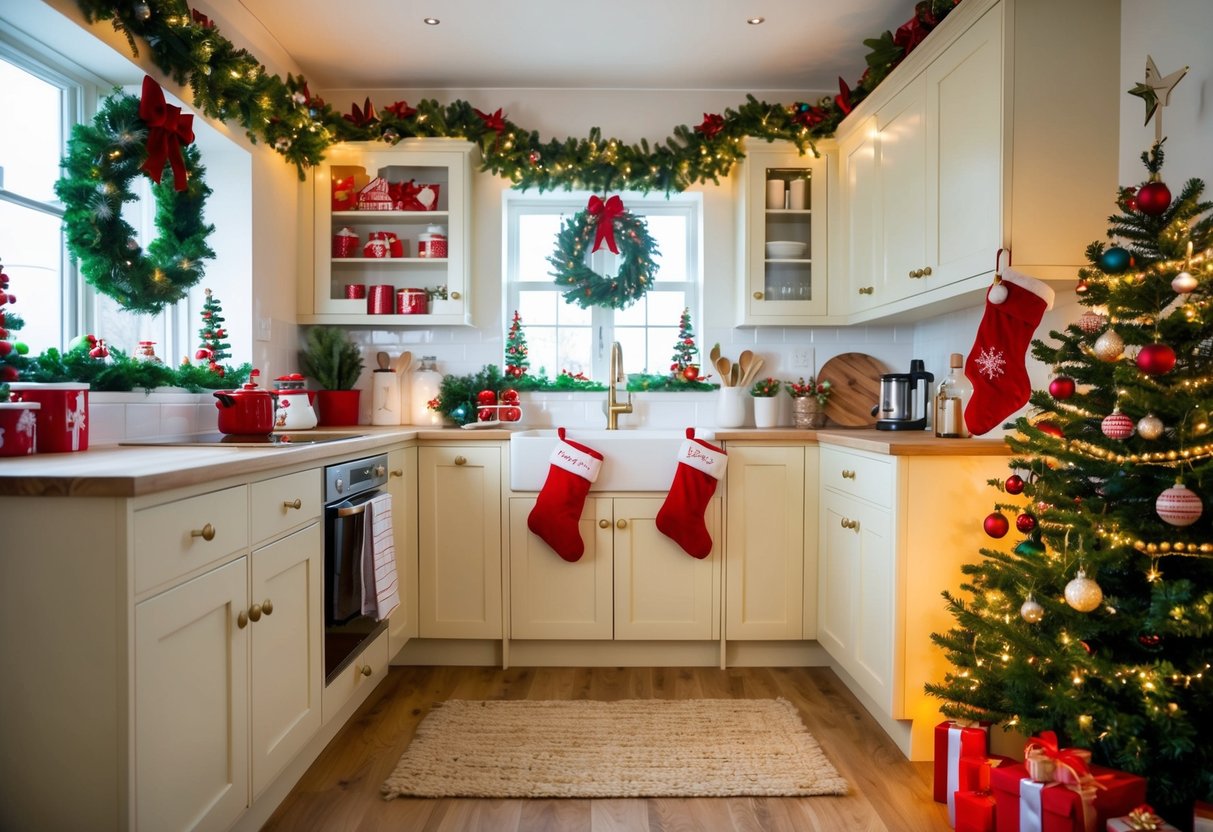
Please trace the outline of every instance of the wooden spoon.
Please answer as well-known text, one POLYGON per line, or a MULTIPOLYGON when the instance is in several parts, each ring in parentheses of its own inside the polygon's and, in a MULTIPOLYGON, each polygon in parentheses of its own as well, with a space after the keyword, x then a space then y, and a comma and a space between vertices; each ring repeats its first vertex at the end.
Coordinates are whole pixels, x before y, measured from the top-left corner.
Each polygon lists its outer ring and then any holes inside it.
POLYGON ((394 368, 398 375, 403 375, 410 369, 412 362, 412 355, 410 351, 404 351, 397 357, 394 368))
POLYGON ((720 357, 721 353, 720 344, 716 342, 712 347, 709 354, 711 364, 714 366, 720 357))
POLYGON ((737 362, 740 367, 740 384, 744 386, 748 384, 746 380, 749 376, 754 356, 751 350, 747 349, 742 351, 737 362))
POLYGON ((764 360, 760 357, 755 357, 751 363, 749 373, 742 379, 742 384, 747 387, 751 385, 759 374, 764 364, 764 360))
POLYGON ((739 385, 741 376, 740 365, 736 364, 733 364, 730 369, 730 385, 735 387, 739 385))
POLYGON ((731 363, 728 358, 721 356, 717 356, 714 360, 714 365, 720 377, 722 386, 731 386, 731 363))
POLYGON ((384 351, 378 351, 376 356, 379 367, 382 370, 388 370, 390 367, 390 357, 388 353, 384 351))

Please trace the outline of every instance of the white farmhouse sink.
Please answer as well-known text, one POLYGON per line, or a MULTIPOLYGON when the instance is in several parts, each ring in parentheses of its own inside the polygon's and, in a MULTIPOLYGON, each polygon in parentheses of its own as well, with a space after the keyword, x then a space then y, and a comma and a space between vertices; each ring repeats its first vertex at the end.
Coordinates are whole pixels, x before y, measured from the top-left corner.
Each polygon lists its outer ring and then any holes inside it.
MULTIPOLYGON (((604 458, 598 479, 590 488, 596 491, 668 491, 676 471, 678 450, 685 438, 685 430, 655 430, 633 429, 626 430, 580 429, 568 428, 566 432, 566 439, 578 442, 601 453, 604 458)), ((549 458, 558 441, 556 429, 532 429, 512 433, 510 437, 510 488, 515 491, 539 491, 545 482, 549 469, 549 458)), ((697 438, 713 441, 714 432, 696 428, 697 438)))

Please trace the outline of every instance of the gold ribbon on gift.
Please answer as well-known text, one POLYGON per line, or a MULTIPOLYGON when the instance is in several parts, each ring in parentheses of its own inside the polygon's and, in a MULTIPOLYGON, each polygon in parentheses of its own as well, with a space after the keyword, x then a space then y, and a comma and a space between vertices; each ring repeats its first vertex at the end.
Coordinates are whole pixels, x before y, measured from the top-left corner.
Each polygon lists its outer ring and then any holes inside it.
POLYGON ((1147 804, 1142 804, 1131 811, 1125 818, 1130 829, 1145 832, 1152 830, 1161 830, 1164 826, 1164 820, 1155 814, 1151 806, 1147 804))

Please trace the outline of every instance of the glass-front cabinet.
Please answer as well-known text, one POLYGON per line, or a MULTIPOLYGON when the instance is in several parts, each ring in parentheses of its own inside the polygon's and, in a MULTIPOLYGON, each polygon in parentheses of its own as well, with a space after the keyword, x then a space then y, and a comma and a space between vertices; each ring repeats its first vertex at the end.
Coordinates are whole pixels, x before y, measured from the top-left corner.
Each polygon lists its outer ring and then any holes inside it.
POLYGON ((821 156, 800 155, 794 144, 747 138, 740 180, 739 231, 739 295, 737 304, 739 325, 780 325, 806 323, 827 314, 827 202, 828 158, 824 144, 819 149, 821 156))
POLYGON ((309 181, 311 192, 313 245, 311 270, 305 267, 300 296, 299 323, 354 325, 464 325, 470 323, 469 283, 472 142, 446 139, 407 139, 392 147, 379 142, 339 143, 328 149, 325 160, 313 169, 309 181))

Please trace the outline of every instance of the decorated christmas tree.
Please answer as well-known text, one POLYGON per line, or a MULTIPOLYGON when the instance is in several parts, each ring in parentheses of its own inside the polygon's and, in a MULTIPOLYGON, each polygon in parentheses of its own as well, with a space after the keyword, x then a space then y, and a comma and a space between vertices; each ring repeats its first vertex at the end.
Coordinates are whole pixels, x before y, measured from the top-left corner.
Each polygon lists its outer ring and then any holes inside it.
POLYGON ((934 636, 953 667, 942 684, 926 686, 950 717, 990 720, 1029 734, 1051 728, 1065 745, 1091 749, 1093 762, 1148 778, 1148 800, 1173 824, 1189 829, 1192 800, 1213 798, 1213 512, 1202 511, 1213 488, 1213 436, 1208 425, 1213 393, 1213 203, 1203 199, 1204 182, 1190 178, 1174 198, 1162 179, 1163 141, 1141 155, 1149 177, 1140 187, 1122 189, 1104 241, 1091 243, 1077 285, 1082 317, 1032 345, 1034 356, 1055 373, 1047 390, 1032 391, 1030 415, 1019 418, 1007 441, 1014 453, 1010 476, 990 483, 1002 492, 984 526, 996 538, 1016 529, 1006 551, 982 549, 982 559, 965 567, 964 594, 944 593, 956 628, 934 636))
POLYGON ((689 381, 693 381, 698 378, 699 369, 695 356, 699 354, 699 350, 695 343, 689 308, 684 308, 680 318, 678 339, 675 344, 670 371, 675 378, 681 377, 689 381))
POLYGON ((7 401, 10 395, 8 383, 18 380, 20 370, 28 364, 27 349, 24 344, 14 338, 16 331, 22 329, 23 320, 13 311, 12 306, 16 299, 10 290, 10 280, 3 270, 4 265, 0 264, 0 401, 7 401))
POLYGON ((529 365, 527 344, 522 328, 520 315, 516 309, 508 332, 505 350, 505 375, 510 378, 520 378, 525 375, 529 365))
POLYGON ((211 289, 206 288, 204 305, 201 314, 202 324, 198 332, 202 344, 195 354, 195 358, 207 361, 209 370, 220 375, 225 374, 221 363, 230 357, 230 345, 226 340, 228 334, 224 326, 225 319, 222 314, 222 308, 217 298, 213 296, 211 289))

